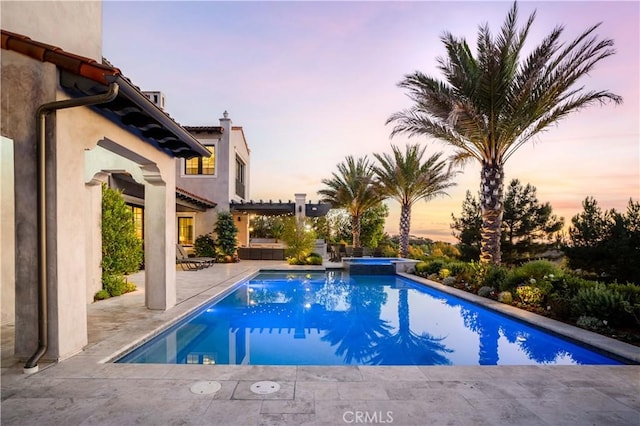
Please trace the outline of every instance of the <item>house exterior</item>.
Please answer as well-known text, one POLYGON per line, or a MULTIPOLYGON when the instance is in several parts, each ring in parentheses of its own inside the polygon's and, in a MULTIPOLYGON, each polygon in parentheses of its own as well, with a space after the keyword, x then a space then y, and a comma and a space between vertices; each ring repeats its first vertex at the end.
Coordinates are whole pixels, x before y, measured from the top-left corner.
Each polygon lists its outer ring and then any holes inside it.
MULTIPOLYGON (((219 121, 220 126, 186 126, 184 127, 203 145, 211 152, 211 158, 176 159, 176 185, 180 188, 216 203, 217 208, 199 212, 178 212, 178 241, 189 248, 197 236, 212 233, 217 219, 217 212, 230 212, 230 203, 244 202, 249 198, 250 190, 249 182, 250 174, 250 152, 243 128, 232 124, 229 114, 225 111, 219 121)), ((248 215, 238 214, 234 216, 235 222, 241 233, 249 229, 248 215)))
MULTIPOLYGON (((249 197, 250 153, 243 127, 234 126, 226 110, 219 120, 219 126, 183 126, 211 153, 210 157, 198 157, 190 159, 176 159, 177 219, 177 242, 185 247, 186 251, 191 251, 196 238, 201 235, 212 234, 217 218, 218 211, 230 211, 233 203, 244 203, 249 197), (181 205, 181 201, 191 201, 190 205, 181 205)), ((144 91, 145 96, 160 108, 165 109, 166 96, 159 91, 144 91)), ((239 229, 240 237, 248 234, 249 222, 247 214, 235 214, 236 225, 239 229)))
POLYGON ((176 185, 176 158, 209 157, 209 150, 153 103, 116 68, 102 61, 101 2, 2 2, 2 45, 0 154, 2 237, 2 321, 15 323, 15 353, 18 357, 59 360, 79 352, 87 344, 86 303, 101 286, 101 186, 103 182, 134 182, 144 189, 145 295, 147 308, 163 310, 173 307, 176 301, 175 277, 176 205, 180 203, 195 206, 212 203, 186 191, 179 197, 176 185))

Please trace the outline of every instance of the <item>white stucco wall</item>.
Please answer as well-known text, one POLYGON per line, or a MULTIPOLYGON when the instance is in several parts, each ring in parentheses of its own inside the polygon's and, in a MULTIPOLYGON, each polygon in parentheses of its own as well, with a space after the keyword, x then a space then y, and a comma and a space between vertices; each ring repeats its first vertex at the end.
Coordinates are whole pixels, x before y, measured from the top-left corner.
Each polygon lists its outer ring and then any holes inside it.
POLYGON ((15 307, 15 243, 14 220, 15 211, 14 190, 14 165, 13 140, 0 136, 0 252, 0 283, 1 292, 0 297, 1 303, 0 307, 1 325, 14 323, 15 307))
MULTIPOLYGON (((54 296, 58 307, 57 329, 60 359, 71 355, 86 345, 86 305, 90 290, 96 288, 100 258, 96 258, 98 242, 95 238, 87 242, 87 229, 93 229, 94 237, 98 230, 99 223, 94 222, 100 211, 100 197, 96 189, 88 188, 86 184, 101 171, 127 171, 141 183, 145 183, 145 262, 147 267, 145 289, 148 307, 152 309, 167 309, 175 305, 175 184, 174 159, 86 107, 79 107, 56 112, 56 156, 55 209, 57 218, 55 239, 57 286, 54 296)), ((66 98, 66 94, 59 92, 59 99, 66 98)))
POLYGON ((102 57, 102 1, 7 1, 3 0, 0 6, 0 20, 2 29, 27 36, 36 41, 54 45, 72 53, 88 57, 100 62, 102 57))
POLYGON ((250 155, 242 128, 231 126, 229 143, 230 147, 228 155, 229 167, 229 200, 239 201, 244 199, 236 195, 235 190, 236 166, 236 154, 245 164, 245 193, 244 200, 250 200, 250 155))
POLYGON ((220 126, 223 130, 222 135, 203 134, 195 134, 196 139, 204 145, 215 145, 216 153, 215 176, 193 176, 185 175, 184 160, 180 159, 176 161, 177 186, 186 190, 215 202, 218 207, 199 213, 187 213, 183 215, 193 216, 195 220, 195 236, 211 233, 217 220, 217 213, 221 211, 229 211, 231 199, 237 202, 250 199, 250 154, 241 127, 233 126, 232 120, 228 117, 219 119, 220 126), (236 154, 245 162, 245 198, 240 198, 235 193, 236 161, 236 154))

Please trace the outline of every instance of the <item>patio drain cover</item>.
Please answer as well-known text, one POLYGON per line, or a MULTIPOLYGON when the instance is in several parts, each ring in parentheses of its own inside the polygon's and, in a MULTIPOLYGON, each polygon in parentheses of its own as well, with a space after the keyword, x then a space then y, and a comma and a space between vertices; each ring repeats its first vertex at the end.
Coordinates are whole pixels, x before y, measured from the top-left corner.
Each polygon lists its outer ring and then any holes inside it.
POLYGON ((221 389, 221 383, 214 381, 202 381, 196 383, 191 386, 190 391, 195 394, 212 394, 216 392, 221 389))
POLYGON ((254 393, 259 394, 269 394, 277 392, 280 390, 280 386, 278 383, 271 381, 262 381, 251 384, 250 390, 254 393))

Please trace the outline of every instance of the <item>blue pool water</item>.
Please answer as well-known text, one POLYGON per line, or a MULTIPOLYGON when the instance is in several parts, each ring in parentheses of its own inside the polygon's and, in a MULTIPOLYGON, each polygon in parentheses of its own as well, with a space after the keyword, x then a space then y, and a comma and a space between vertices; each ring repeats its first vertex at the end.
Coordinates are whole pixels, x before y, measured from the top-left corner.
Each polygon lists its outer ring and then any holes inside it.
POLYGON ((235 287, 223 297, 208 304, 184 320, 117 361, 123 363, 286 365, 448 365, 621 364, 612 359, 497 313, 398 276, 348 276, 340 272, 314 273, 269 273, 265 272, 235 287))

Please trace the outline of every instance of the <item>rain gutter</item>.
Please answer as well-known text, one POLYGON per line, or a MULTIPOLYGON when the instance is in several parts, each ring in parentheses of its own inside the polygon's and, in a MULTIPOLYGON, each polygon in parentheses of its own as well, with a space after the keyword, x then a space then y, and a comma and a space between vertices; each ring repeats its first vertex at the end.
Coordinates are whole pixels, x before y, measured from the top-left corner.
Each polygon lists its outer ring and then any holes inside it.
POLYGON ((106 93, 46 103, 41 105, 36 111, 36 132, 38 155, 38 185, 37 189, 38 207, 38 323, 39 347, 26 363, 23 369, 24 373, 31 374, 38 371, 38 362, 46 352, 48 348, 48 324, 47 261, 46 190, 46 148, 47 144, 46 131, 46 117, 53 111, 70 108, 106 103, 110 102, 118 96, 119 86, 116 82, 109 84, 109 89, 106 93))

